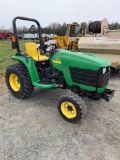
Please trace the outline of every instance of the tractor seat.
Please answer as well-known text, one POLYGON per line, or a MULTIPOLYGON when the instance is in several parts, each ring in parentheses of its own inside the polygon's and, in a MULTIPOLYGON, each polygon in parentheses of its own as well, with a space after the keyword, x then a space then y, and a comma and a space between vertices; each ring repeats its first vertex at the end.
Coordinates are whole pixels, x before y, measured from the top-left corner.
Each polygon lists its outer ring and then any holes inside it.
POLYGON ((30 55, 34 60, 34 61, 38 61, 36 62, 41 61, 47 61, 49 58, 45 56, 41 55, 40 56, 40 51, 38 45, 35 43, 31 42, 27 42, 26 44, 25 42, 25 46, 26 54, 30 55))

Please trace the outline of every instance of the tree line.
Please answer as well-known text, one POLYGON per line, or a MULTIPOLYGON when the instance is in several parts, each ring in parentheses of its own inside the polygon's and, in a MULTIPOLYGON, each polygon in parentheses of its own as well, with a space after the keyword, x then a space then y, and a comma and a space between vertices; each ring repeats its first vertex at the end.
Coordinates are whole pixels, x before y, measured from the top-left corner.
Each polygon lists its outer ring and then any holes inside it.
MULTIPOLYGON (((66 23, 61 24, 56 22, 52 23, 46 27, 41 27, 41 33, 51 34, 55 34, 59 36, 65 35, 65 33, 67 25, 66 23)), ((28 29, 26 26, 18 27, 18 34, 27 33, 37 33, 37 28, 33 23, 28 29)), ((120 29, 120 23, 116 22, 114 23, 109 23, 109 29, 112 30, 120 29)), ((81 25, 81 27, 86 27, 87 25, 87 23, 86 22, 82 22, 81 25)), ((4 32, 7 30, 1 29, 0 28, 0 32, 4 32)), ((74 22, 72 23, 76 23, 78 22, 74 22)), ((11 28, 10 31, 12 31, 11 28)))
MULTIPOLYGON (((67 25, 68 24, 64 23, 62 25, 59 23, 55 22, 53 23, 52 23, 48 26, 43 28, 42 26, 41 29, 41 33, 52 34, 60 35, 60 36, 64 35, 66 30, 67 25)), ((19 34, 24 33, 37 33, 38 31, 37 32, 37 27, 36 26, 32 24, 30 27, 30 28, 25 27, 27 26, 19 27, 18 28, 18 32, 19 34)))

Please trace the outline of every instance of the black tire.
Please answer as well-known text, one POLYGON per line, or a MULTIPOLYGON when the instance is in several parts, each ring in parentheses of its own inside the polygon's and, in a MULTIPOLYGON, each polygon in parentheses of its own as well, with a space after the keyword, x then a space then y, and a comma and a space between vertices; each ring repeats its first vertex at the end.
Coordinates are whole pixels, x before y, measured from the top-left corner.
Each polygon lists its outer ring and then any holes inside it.
POLYGON ((89 31, 95 34, 102 32, 101 31, 101 22, 99 21, 95 21, 89 24, 89 31))
POLYGON ((8 88, 14 97, 21 99, 28 98, 33 92, 34 88, 32 84, 31 79, 27 70, 25 66, 21 64, 16 64, 12 65, 9 65, 11 66, 7 67, 5 76, 6 80, 6 84, 8 88), (15 79, 16 77, 17 79, 17 80, 15 79))
POLYGON ((99 21, 97 21, 96 27, 97 33, 101 33, 101 22, 99 21))
POLYGON ((62 117, 67 121, 71 123, 77 123, 84 115, 85 117, 86 111, 86 106, 82 98, 78 96, 79 95, 73 93, 71 96, 71 94, 67 95, 64 95, 59 98, 57 105, 58 110, 62 117), (64 106, 66 109, 63 109, 64 106), (67 109, 67 111, 65 110, 67 109), (70 112, 72 113, 69 113, 70 112))

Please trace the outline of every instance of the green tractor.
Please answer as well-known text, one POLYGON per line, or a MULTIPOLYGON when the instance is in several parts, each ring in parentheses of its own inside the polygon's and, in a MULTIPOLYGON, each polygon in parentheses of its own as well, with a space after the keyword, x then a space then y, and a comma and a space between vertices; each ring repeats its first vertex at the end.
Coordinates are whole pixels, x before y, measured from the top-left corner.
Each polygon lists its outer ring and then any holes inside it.
POLYGON ((55 45, 50 45, 52 46, 50 51, 47 51, 42 42, 41 37, 41 32, 40 25, 38 21, 34 19, 23 17, 15 17, 13 20, 13 28, 14 34, 11 38, 12 44, 12 48, 17 50, 16 56, 12 56, 12 60, 17 60, 18 62, 17 64, 11 65, 6 69, 6 83, 8 88, 14 97, 21 99, 27 98, 33 93, 34 87, 44 88, 45 89, 52 88, 56 89, 58 88, 70 91, 69 94, 62 95, 57 102, 57 106, 58 110, 64 119, 72 123, 78 122, 85 113, 86 109, 85 104, 83 100, 84 97, 88 97, 94 99, 98 99, 102 98, 108 102, 110 101, 114 94, 114 90, 107 89, 107 85, 109 80, 110 72, 110 67, 111 63, 110 62, 95 56, 88 54, 78 52, 68 51, 60 49, 53 49, 55 45), (25 52, 22 53, 20 50, 19 41, 17 32, 16 21, 17 19, 31 21, 36 23, 38 27, 39 37, 39 46, 35 43, 31 42, 27 42, 25 45, 25 52))

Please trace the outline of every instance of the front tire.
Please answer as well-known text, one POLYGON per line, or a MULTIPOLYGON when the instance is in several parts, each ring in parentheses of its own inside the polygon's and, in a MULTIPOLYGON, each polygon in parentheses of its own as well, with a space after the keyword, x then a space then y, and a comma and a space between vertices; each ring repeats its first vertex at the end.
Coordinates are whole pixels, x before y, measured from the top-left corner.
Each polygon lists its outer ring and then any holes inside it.
POLYGON ((58 99, 57 107, 59 112, 65 120, 71 123, 77 123, 84 115, 85 117, 86 111, 86 105, 84 103, 82 98, 75 94, 73 95, 75 96, 71 95, 65 95, 61 96, 59 100, 58 99))
POLYGON ((21 99, 28 98, 33 92, 34 88, 32 84, 31 79, 27 70, 25 66, 21 64, 13 64, 15 65, 10 65, 6 70, 5 79, 6 77, 6 84, 8 88, 14 97, 21 99))

